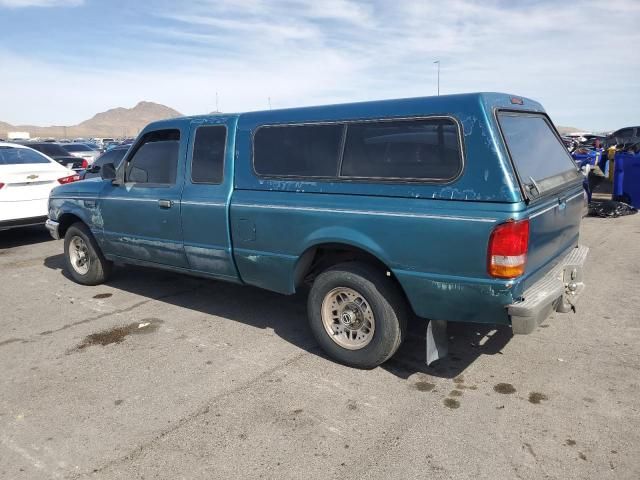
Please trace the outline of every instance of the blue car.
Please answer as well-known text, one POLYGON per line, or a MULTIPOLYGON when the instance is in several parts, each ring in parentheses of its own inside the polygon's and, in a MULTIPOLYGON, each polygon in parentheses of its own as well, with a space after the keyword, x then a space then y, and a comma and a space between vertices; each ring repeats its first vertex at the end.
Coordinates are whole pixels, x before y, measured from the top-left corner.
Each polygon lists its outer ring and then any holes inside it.
POLYGON ((584 286, 582 272, 588 249, 579 245, 579 231, 586 204, 580 173, 542 106, 533 100, 501 93, 479 93, 171 119, 153 123, 144 128, 119 165, 103 164, 100 179, 56 187, 50 195, 48 227, 54 238, 64 238, 65 267, 72 278, 83 285, 96 285, 108 280, 114 262, 146 266, 258 287, 289 295, 309 284, 308 320, 319 345, 335 360, 358 368, 373 368, 391 357, 404 339, 408 318, 423 318, 427 336, 427 363, 446 355, 448 321, 510 326, 514 333, 529 334, 554 311, 572 311, 584 286))

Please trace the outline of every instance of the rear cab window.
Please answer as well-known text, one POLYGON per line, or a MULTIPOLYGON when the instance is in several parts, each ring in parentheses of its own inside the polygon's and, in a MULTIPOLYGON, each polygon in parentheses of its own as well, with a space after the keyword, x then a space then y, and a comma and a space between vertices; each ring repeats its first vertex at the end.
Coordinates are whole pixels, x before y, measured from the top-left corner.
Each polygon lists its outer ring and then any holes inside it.
POLYGON ((191 168, 191 177, 192 183, 215 184, 221 184, 223 179, 224 160, 227 130, 225 125, 215 125, 213 126, 202 126, 198 127, 195 134, 191 168))
POLYGON ((519 112, 501 111, 496 115, 510 155, 524 191, 529 198, 536 198, 553 191, 566 184, 579 178, 580 174, 573 160, 561 141, 556 134, 550 122, 544 115, 519 112))

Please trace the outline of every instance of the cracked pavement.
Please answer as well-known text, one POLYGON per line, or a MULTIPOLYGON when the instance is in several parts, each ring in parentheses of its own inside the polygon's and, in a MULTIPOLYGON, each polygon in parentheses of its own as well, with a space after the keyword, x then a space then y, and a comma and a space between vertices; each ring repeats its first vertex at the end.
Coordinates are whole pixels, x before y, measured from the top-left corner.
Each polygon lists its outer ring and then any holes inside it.
POLYGON ((363 372, 336 364, 323 356, 307 328, 304 293, 289 298, 257 289, 134 267, 117 267, 109 284, 95 287, 78 286, 62 274, 62 242, 52 241, 41 227, 0 233, 0 479, 256 478, 329 478, 540 479, 637 479, 640 475, 640 313, 640 299, 636 293, 640 274, 640 215, 615 219, 585 218, 581 242, 591 247, 586 273, 587 289, 576 314, 555 314, 532 335, 512 337, 508 330, 466 325, 451 325, 450 358, 434 368, 424 366, 424 325, 414 322, 408 339, 394 359, 378 369, 363 372))

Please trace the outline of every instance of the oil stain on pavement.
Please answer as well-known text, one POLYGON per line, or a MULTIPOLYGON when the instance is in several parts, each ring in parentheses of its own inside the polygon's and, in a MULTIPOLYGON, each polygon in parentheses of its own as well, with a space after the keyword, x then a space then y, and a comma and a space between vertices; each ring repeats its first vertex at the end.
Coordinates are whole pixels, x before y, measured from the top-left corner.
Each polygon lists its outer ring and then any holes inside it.
POLYGON ((163 321, 156 318, 149 318, 124 326, 118 326, 96 333, 88 335, 75 350, 82 350, 88 347, 96 345, 100 345, 104 346, 116 343, 120 343, 124 341, 126 337, 130 335, 145 334, 151 333, 157 331, 163 321))
POLYGON ((460 403, 459 401, 452 398, 445 398, 443 402, 444 402, 444 405, 451 409, 456 409, 460 407, 460 403))
POLYGON ((432 391, 435 387, 436 385, 432 383, 424 381, 419 381, 415 383, 415 387, 418 391, 427 392, 432 391))
POLYGON ((103 299, 111 297, 113 295, 110 293, 99 293, 101 294, 97 294, 92 297, 94 299, 103 299))
POLYGON ((516 390, 514 386, 508 383, 499 383, 494 386, 494 391, 501 394, 512 394, 516 392, 516 390))
POLYGON ((543 401, 548 400, 548 396, 542 393, 538 392, 531 392, 528 397, 528 401, 533 404, 540 404, 542 400, 543 401))

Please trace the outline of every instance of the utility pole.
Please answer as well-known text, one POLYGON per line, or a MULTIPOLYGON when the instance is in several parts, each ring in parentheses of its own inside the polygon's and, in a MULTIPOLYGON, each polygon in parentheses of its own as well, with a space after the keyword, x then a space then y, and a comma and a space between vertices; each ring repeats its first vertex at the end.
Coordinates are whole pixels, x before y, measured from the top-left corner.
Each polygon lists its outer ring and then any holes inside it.
POLYGON ((439 97, 440 93, 440 60, 438 60, 432 63, 437 64, 437 94, 439 97))

